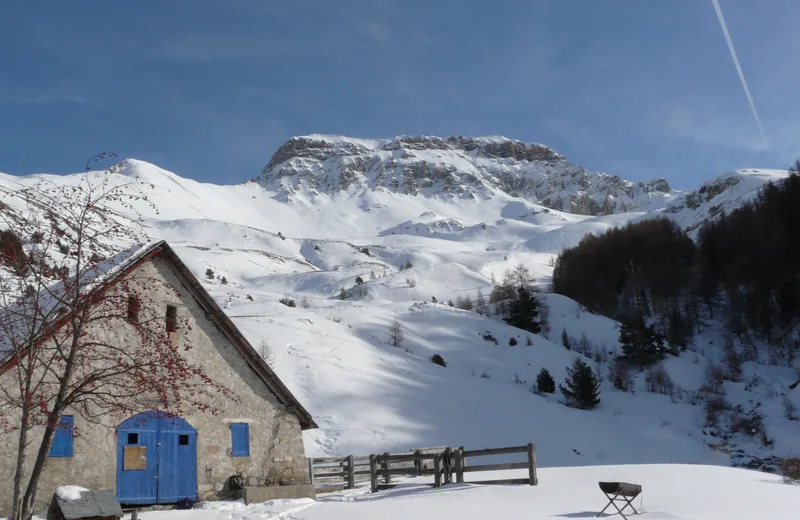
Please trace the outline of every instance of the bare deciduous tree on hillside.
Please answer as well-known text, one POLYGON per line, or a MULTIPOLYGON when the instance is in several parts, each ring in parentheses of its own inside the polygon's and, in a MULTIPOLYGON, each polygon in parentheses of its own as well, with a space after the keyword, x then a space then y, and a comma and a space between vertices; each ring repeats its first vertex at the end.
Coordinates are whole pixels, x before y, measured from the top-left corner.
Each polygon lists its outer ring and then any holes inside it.
MULTIPOLYGON (((181 353, 192 346, 178 339, 188 327, 187 321, 164 313, 159 300, 147 296, 153 292, 177 295, 177 289, 139 272, 123 276, 113 286, 101 283, 130 252, 119 251, 142 239, 131 225, 139 222, 137 208, 149 204, 143 190, 151 186, 113 174, 112 170, 91 173, 89 164, 80 184, 57 184, 47 181, 7 194, 0 209, 0 328, 0 432, 2 444, 15 447, 12 520, 29 520, 33 516, 39 481, 63 413, 70 411, 90 423, 103 424, 105 418, 155 409, 175 413, 190 407, 214 413, 212 393, 235 399, 231 393, 208 378, 199 366, 192 365, 181 353)), ((99 154, 89 162, 107 158, 115 154, 99 154)))
POLYGON ((395 320, 390 324, 388 331, 388 344, 395 347, 402 347, 405 336, 402 326, 399 321, 395 320))

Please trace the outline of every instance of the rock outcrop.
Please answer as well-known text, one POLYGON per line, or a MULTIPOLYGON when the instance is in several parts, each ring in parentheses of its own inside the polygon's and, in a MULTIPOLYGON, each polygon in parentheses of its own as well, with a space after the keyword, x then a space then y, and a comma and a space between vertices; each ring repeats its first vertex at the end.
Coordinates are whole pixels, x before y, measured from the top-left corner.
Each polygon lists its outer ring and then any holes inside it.
POLYGON ((431 197, 490 198, 501 192, 555 209, 578 214, 595 215, 641 210, 645 211, 665 206, 676 194, 664 179, 633 183, 604 173, 587 170, 571 163, 562 155, 542 144, 528 143, 502 137, 452 137, 404 136, 382 140, 357 139, 339 136, 311 135, 290 139, 280 147, 255 181, 290 198, 296 194, 312 195, 354 190, 382 190, 431 197))

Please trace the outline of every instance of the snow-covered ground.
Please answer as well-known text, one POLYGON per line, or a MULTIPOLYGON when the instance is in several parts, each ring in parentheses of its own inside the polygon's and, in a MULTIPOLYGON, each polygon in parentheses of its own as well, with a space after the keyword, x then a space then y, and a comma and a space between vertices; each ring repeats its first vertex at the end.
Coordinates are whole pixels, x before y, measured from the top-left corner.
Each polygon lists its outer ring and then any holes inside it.
MULTIPOLYGON (((775 444, 764 447, 758 438, 744 435, 723 442, 704 427, 704 409, 692 395, 702 383, 706 364, 722 358, 721 341, 711 329, 689 352, 664 364, 680 391, 673 397, 645 391, 644 374, 638 374, 635 394, 619 392, 604 380, 599 409, 585 412, 564 407, 559 395, 538 396, 529 391, 540 368, 547 368, 560 383, 577 353, 560 345, 561 329, 576 338, 584 335, 603 356, 593 364, 607 380, 608 362, 619 351, 617 323, 587 312, 568 298, 548 294, 550 334, 532 335, 506 325, 500 320, 449 307, 443 301, 490 292, 492 281, 519 263, 528 267, 541 286, 546 287, 556 254, 588 234, 663 212, 693 226, 699 214, 723 203, 727 209, 753 194, 759 184, 783 174, 770 171, 732 173, 674 209, 590 217, 555 211, 500 192, 487 199, 422 197, 383 191, 305 195, 298 192, 289 201, 255 183, 227 187, 198 183, 141 161, 129 160, 111 182, 143 181, 153 185, 145 191, 158 210, 140 206, 149 237, 167 239, 257 349, 268 344, 277 373, 314 416, 321 429, 305 432, 308 456, 356 455, 442 445, 482 448, 535 443, 544 476, 542 487, 400 492, 383 495, 413 513, 420 504, 449 504, 449 497, 462 497, 465 504, 489 492, 497 508, 484 514, 500 514, 515 500, 530 502, 515 515, 549 504, 542 496, 561 496, 566 502, 552 503, 552 513, 578 518, 602 498, 593 481, 618 469, 555 470, 549 468, 601 465, 672 463, 730 465, 730 453, 741 448, 746 456, 783 457, 800 452, 799 425, 783 416, 783 395, 800 407, 800 390, 790 391, 787 386, 797 379, 794 369, 747 363, 744 383, 726 383, 727 399, 747 412, 756 408, 764 414, 766 431, 775 444), (586 478, 592 486, 570 502, 557 482, 586 478), (405 349, 388 346, 387 327, 397 319, 406 333, 405 349), (429 361, 436 352, 449 364, 444 368, 429 361), (295 299, 296 307, 281 305, 280 298, 295 299), (346 300, 338 299, 342 287, 350 293, 346 300), (365 282, 353 291, 358 276, 365 282)), ((619 471, 621 476, 660 483, 645 494, 650 511, 674 511, 672 518, 692 517, 696 490, 688 490, 686 508, 668 509, 677 490, 666 475, 673 469, 691 481, 696 470, 677 466, 639 466, 619 471)), ((14 190, 43 178, 62 184, 79 182, 80 176, 0 176, 0 189, 14 190)), ((350 503, 324 502, 301 514, 320 515, 340 507, 368 511, 378 503, 365 496, 350 503)), ((732 472, 732 483, 757 482, 770 494, 790 487, 773 483, 775 477, 732 472)))
MULTIPOLYGON (((777 476, 747 470, 695 465, 637 465, 541 469, 539 486, 499 486, 451 485, 436 489, 411 483, 402 484, 394 489, 373 494, 360 490, 321 495, 315 500, 279 500, 247 506, 240 502, 220 502, 203 504, 199 510, 141 513, 142 520, 265 520, 269 519, 314 520, 398 520, 439 518, 533 520, 595 518, 608 502, 598 487, 598 481, 626 481, 642 485, 643 492, 634 502, 634 507, 645 515, 628 517, 653 520, 796 520, 800 494, 800 485, 787 483, 777 476)), ((602 517, 609 517, 615 510, 611 506, 602 517)))

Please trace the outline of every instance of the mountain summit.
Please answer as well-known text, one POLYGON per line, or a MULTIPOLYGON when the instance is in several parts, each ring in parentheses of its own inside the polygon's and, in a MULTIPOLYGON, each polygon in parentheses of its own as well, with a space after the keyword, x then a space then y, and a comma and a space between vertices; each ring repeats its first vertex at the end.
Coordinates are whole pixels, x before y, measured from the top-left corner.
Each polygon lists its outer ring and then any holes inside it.
POLYGON ((570 162, 561 154, 542 144, 524 142, 504 137, 463 137, 401 136, 390 139, 365 139, 315 134, 291 138, 277 150, 256 181, 269 190, 280 192, 289 198, 296 193, 311 195, 349 191, 375 190, 430 197, 489 198, 500 192, 554 209, 576 214, 593 215, 652 210, 665 207, 677 194, 663 178, 634 183, 605 173, 587 170, 570 162))

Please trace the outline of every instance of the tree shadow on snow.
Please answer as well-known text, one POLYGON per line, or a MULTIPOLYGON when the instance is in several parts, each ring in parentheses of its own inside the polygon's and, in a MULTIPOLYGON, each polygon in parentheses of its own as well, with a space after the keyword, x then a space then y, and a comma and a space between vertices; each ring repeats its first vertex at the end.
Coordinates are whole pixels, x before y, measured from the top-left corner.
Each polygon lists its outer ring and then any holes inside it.
POLYGON ((759 482, 784 485, 795 486, 800 486, 800 480, 794 480, 788 477, 784 477, 780 480, 774 480, 760 479, 759 482))

